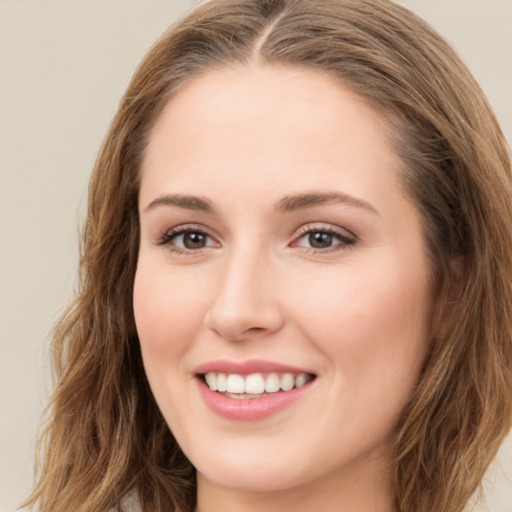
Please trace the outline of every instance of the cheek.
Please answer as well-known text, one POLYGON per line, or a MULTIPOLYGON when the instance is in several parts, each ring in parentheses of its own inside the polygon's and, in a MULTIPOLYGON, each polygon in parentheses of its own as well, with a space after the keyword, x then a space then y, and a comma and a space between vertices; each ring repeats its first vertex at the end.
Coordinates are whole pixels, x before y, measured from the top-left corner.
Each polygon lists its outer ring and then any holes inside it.
POLYGON ((135 277, 133 303, 135 320, 144 360, 148 373, 153 367, 162 365, 170 360, 178 361, 201 324, 202 312, 202 298, 201 290, 194 287, 193 284, 175 275, 170 275, 166 269, 156 265, 151 266, 141 259, 135 277))
POLYGON ((389 265, 384 269, 367 267, 363 272, 355 269, 351 272, 341 270, 337 278, 310 280, 307 300, 296 300, 297 313, 302 329, 308 333, 309 337, 328 358, 336 370, 335 374, 342 380, 361 383, 358 389, 364 390, 374 385, 377 396, 379 387, 400 387, 400 379, 407 388, 417 379, 428 346, 431 309, 427 278, 419 266, 389 265))

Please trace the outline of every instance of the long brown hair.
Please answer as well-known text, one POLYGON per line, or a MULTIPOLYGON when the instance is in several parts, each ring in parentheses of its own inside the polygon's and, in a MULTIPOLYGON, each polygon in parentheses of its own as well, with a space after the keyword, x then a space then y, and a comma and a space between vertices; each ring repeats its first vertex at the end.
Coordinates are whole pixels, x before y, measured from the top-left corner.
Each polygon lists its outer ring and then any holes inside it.
POLYGON ((195 500, 195 475, 160 414, 146 382, 132 310, 132 291, 137 258, 139 233, 137 203, 140 164, 151 129, 162 108, 183 84, 206 71, 229 63, 298 66, 317 69, 332 76, 366 100, 387 119, 391 140, 402 162, 402 183, 421 213, 437 301, 435 320, 450 311, 450 331, 433 338, 418 386, 399 423, 393 444, 395 505, 399 512, 460 512, 477 487, 512 422, 512 189, 510 151, 492 112, 477 84, 451 48, 425 23, 405 9, 387 0, 213 0, 194 10, 187 18, 171 28, 154 46, 136 71, 105 139, 90 182, 88 213, 81 240, 80 283, 76 299, 55 328, 53 350, 57 386, 50 405, 43 441, 39 483, 29 502, 44 512, 104 512, 121 507, 124 497, 136 495, 144 512, 192 511, 195 500))

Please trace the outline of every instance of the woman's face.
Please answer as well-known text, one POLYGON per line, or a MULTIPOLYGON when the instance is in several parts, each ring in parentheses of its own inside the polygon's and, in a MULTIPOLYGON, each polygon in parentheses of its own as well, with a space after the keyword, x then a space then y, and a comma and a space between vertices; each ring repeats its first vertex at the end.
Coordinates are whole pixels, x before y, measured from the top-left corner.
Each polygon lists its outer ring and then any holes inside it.
POLYGON ((140 252, 134 290, 134 310, 145 368, 154 396, 179 444, 197 469, 199 482, 235 489, 271 491, 370 474, 373 479, 389 462, 384 452, 398 418, 417 381, 429 339, 431 301, 420 214, 404 192, 397 176, 398 161, 389 144, 384 119, 357 97, 318 71, 289 68, 252 66, 228 68, 210 72, 190 82, 166 106, 152 132, 142 168, 139 208, 141 228, 140 252))

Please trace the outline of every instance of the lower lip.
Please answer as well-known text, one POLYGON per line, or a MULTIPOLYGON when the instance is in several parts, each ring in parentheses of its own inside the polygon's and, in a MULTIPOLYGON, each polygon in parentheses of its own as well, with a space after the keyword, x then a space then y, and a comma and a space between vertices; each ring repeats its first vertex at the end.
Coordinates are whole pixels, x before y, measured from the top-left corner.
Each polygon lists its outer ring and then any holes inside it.
POLYGON ((208 407, 216 414, 230 420, 251 421, 266 418, 281 411, 289 406, 304 395, 309 389, 313 381, 302 386, 286 392, 277 392, 258 398, 247 398, 238 399, 225 396, 220 393, 210 390, 202 380, 198 379, 199 390, 202 397, 208 407))

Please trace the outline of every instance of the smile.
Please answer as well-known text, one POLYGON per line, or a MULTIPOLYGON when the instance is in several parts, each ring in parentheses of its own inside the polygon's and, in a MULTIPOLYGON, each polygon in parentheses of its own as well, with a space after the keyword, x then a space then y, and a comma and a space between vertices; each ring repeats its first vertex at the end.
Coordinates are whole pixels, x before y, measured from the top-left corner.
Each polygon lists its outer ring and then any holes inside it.
POLYGON ((312 380, 315 376, 305 373, 300 373, 296 375, 289 373, 271 373, 267 374, 259 373, 254 373, 243 376, 235 373, 228 374, 221 372, 207 372, 203 377, 205 382, 211 391, 216 391, 223 394, 231 398, 260 398, 264 396, 282 391, 287 392, 295 388, 300 388, 312 380))
POLYGON ((215 413, 227 419, 234 420, 256 420, 264 418, 285 409, 306 393, 316 379, 316 375, 305 370, 284 365, 262 361, 250 361, 242 363, 238 363, 223 361, 217 361, 202 366, 196 370, 196 375, 200 393, 207 406, 215 413))

